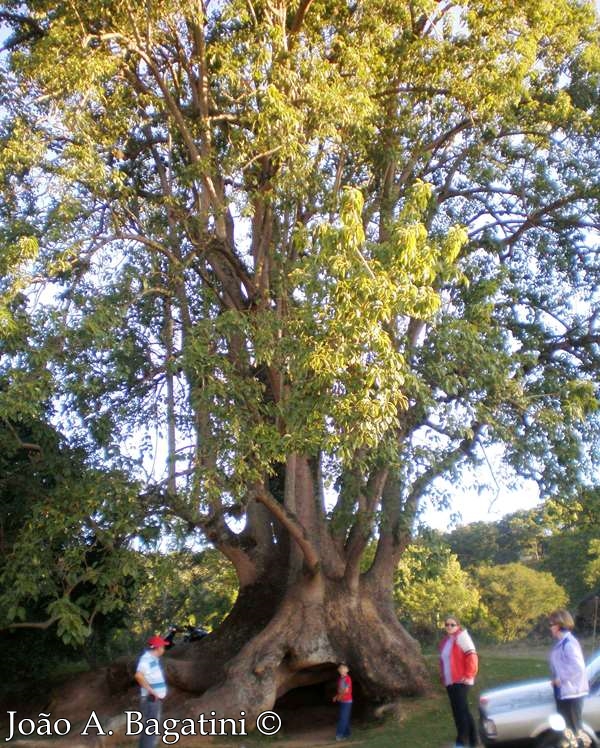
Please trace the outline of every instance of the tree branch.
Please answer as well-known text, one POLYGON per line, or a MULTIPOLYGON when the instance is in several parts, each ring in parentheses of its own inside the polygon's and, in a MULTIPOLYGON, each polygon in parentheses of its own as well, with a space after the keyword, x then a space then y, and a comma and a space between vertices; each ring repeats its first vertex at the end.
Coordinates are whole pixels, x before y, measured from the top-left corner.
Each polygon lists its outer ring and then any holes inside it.
POLYGON ((0 628, 0 632, 9 631, 15 629, 27 629, 46 630, 58 621, 58 617, 53 617, 43 622, 22 622, 9 624, 0 628))
POLYGON ((296 13, 293 20, 289 33, 293 35, 297 34, 300 30, 303 24, 306 15, 313 1, 314 0, 301 0, 300 4, 296 13))
POLYGON ((275 499, 271 493, 262 485, 257 485, 254 489, 255 498, 266 507, 276 519, 278 519, 298 545, 302 551, 306 565, 311 574, 316 574, 320 566, 320 558, 305 529, 300 522, 295 514, 291 512, 275 499))
POLYGON ((12 424, 7 418, 3 417, 2 419, 14 437, 18 444, 18 448, 24 450, 31 452, 36 452, 41 454, 43 450, 42 450, 41 446, 35 443, 25 442, 21 439, 18 433, 12 424))

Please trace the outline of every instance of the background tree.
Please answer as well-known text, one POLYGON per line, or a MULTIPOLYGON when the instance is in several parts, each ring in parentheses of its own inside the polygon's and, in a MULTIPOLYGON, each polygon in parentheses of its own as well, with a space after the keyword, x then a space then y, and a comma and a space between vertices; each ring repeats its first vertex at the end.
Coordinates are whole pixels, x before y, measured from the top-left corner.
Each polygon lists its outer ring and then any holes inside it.
POLYGON ((85 453, 70 446, 53 427, 39 420, 22 417, 19 422, 0 417, 0 640, 5 651, 0 667, 0 699, 7 708, 16 708, 41 697, 47 701, 50 678, 105 661, 107 657, 122 653, 125 642, 115 638, 115 630, 126 626, 129 617, 128 606, 133 596, 139 565, 137 556, 127 542, 134 530, 137 538, 145 520, 140 515, 136 489, 120 473, 91 468, 86 462, 85 453))
POLYGON ((136 487, 128 483, 124 476, 88 468, 81 453, 68 448, 54 429, 44 423, 16 424, 4 421, 6 428, 0 428, 0 438, 4 448, 0 462, 2 470, 0 482, 0 599, 1 603, 0 630, 16 631, 27 628, 42 630, 57 626, 59 635, 66 644, 80 645, 94 630, 98 633, 105 617, 123 609, 138 569, 138 560, 126 543, 132 532, 143 533, 143 519, 139 514, 136 487))
POLYGON ((455 528, 443 537, 453 551, 457 555, 462 566, 468 568, 484 565, 506 564, 520 561, 534 566, 543 559, 545 544, 555 528, 555 524, 549 517, 543 503, 534 509, 514 512, 495 522, 476 522, 455 528))
POLYGON ((574 608, 588 595, 597 592, 598 578, 594 575, 597 540, 600 530, 600 497, 597 488, 582 487, 577 496, 571 501, 562 500, 560 496, 548 503, 545 511, 550 530, 544 542, 544 555, 541 568, 552 573, 558 582, 568 591, 570 604, 574 608))
MULTIPOLYGON (((466 7, 451 0, 259 2, 35 2, 8 1, 0 12, 4 27, 1 177, 2 258, 31 273, 30 300, 37 282, 50 282, 34 331, 19 355, 45 357, 72 434, 109 466, 134 457, 143 463, 157 426, 167 445, 167 474, 142 493, 147 516, 165 519, 172 533, 202 532, 235 567, 240 589, 233 611, 217 632, 194 650, 194 662, 172 661, 170 679, 188 692, 205 693, 193 710, 255 715, 292 687, 331 677, 332 663, 346 658, 366 698, 384 700, 421 691, 425 673, 416 644, 398 624, 393 611, 392 580, 420 504, 427 499, 443 501, 436 478, 459 479, 461 467, 494 442, 504 443, 506 459, 518 473, 537 480, 542 496, 572 490, 591 470, 592 451, 597 443, 598 132, 598 28, 592 5, 568 0, 475 0, 466 7), (360 563, 372 537, 378 548, 367 571, 360 563)), ((4 295, 16 294, 23 274, 11 278, 4 295)))
POLYGON ((211 549, 199 552, 179 552, 149 554, 144 557, 144 571, 136 592, 136 600, 130 607, 133 629, 142 637, 153 631, 165 631, 168 625, 183 626, 201 626, 209 631, 217 628, 233 606, 237 593, 237 578, 231 564, 215 551, 211 549))
POLYGON ((600 540, 597 538, 590 541, 588 552, 588 559, 584 569, 585 580, 591 589, 597 591, 600 587, 600 540))
POLYGON ((567 601, 567 595, 563 588, 558 585, 551 574, 534 570, 519 562, 478 569, 476 577, 481 598, 486 607, 487 623, 492 633, 503 641, 511 641, 528 634, 542 616, 547 616, 552 609, 563 607, 567 601))
POLYGON ((461 567, 456 556, 445 546, 434 546, 422 542, 409 545, 400 561, 394 584, 394 596, 399 617, 420 640, 430 640, 439 635, 443 627, 443 617, 450 614, 457 615, 464 624, 469 625, 476 617, 481 616, 481 605, 479 593, 473 581, 461 567))
POLYGON ((497 522, 487 522, 479 521, 460 526, 445 534, 444 539, 452 551, 457 557, 462 567, 467 568, 495 564, 499 553, 499 528, 497 522))

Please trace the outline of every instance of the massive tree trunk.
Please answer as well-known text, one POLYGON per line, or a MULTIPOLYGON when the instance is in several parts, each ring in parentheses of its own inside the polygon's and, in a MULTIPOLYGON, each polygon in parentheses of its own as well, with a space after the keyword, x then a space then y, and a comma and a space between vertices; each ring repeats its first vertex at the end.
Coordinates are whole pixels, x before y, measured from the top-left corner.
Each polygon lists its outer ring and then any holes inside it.
MULTIPOLYGON (((280 503, 266 487, 257 488, 257 496, 249 507, 247 528, 239 535, 233 535, 223 526, 212 538, 234 562, 242 581, 235 606, 218 630, 200 641, 175 647, 163 660, 168 680, 174 694, 170 708, 174 714, 196 718, 201 714, 238 720, 242 711, 250 727, 261 712, 275 708, 279 698, 294 689, 335 681, 337 664, 342 661, 349 664, 359 702, 380 705, 423 692, 428 679, 418 643, 398 623, 392 604, 391 570, 403 545, 401 532, 384 532, 379 539, 380 546, 369 569, 363 572, 358 561, 367 542, 367 535, 359 539, 353 515, 337 525, 338 537, 333 532, 319 497, 313 490, 318 474, 314 461, 296 455, 287 463, 287 484, 294 483, 294 495, 284 488, 280 503), (295 513, 287 507, 295 502, 295 513)), ((132 661, 107 669, 115 704, 120 703, 118 691, 131 687, 132 661)), ((89 703, 79 695, 78 706, 81 716, 94 707, 98 695, 89 690, 89 703)), ((73 692, 66 692, 52 708, 68 710, 73 692)))
POLYGON ((400 626, 389 603, 361 584, 358 592, 352 592, 342 579, 331 579, 320 573, 299 580, 290 585, 281 599, 264 597, 258 604, 264 608, 258 612, 256 596, 242 594, 231 616, 213 638, 200 642, 187 660, 172 659, 166 664, 170 681, 191 695, 186 705, 191 714, 215 712, 217 717, 238 717, 242 710, 250 723, 261 712, 274 707, 278 698, 293 689, 335 679, 335 666, 341 661, 348 661, 360 696, 373 703, 389 702, 402 695, 414 695, 423 692, 426 678, 418 644, 400 626))
MULTIPOLYGON (((368 539, 368 532, 358 530, 354 513, 335 522, 327 521, 319 487, 319 472, 317 461, 295 455, 290 458, 279 480, 271 481, 272 492, 263 486, 256 488, 256 498, 249 504, 247 529, 235 537, 223 526, 213 532, 213 540, 233 562, 242 581, 235 606, 218 631, 196 644, 176 650, 165 661, 169 682, 184 694, 184 712, 192 715, 213 713, 215 717, 238 718, 242 711, 250 725, 260 712, 275 707, 277 700, 292 689, 335 680, 337 663, 348 662, 360 699, 376 704, 388 703, 402 696, 421 694, 428 680, 418 644, 397 621, 392 602, 392 571, 408 535, 400 530, 400 514, 379 538, 379 548, 369 569, 363 572, 359 563, 368 539)), ((394 477, 387 480, 387 491, 383 491, 388 473, 372 477, 372 491, 364 501, 377 502, 396 493, 397 486, 394 477)))

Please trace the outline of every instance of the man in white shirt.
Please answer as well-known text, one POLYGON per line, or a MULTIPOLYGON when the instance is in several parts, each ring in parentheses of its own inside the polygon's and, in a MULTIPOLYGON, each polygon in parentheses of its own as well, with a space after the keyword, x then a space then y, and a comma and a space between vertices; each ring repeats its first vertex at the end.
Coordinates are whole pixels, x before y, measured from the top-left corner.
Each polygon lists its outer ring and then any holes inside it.
POLYGON ((158 742, 159 735, 152 734, 155 730, 148 730, 151 734, 146 733, 149 720, 156 720, 156 725, 160 721, 162 709, 162 702, 167 693, 167 688, 164 674, 160 663, 160 659, 164 653, 168 642, 160 637, 154 636, 147 641, 147 649, 140 658, 136 668, 135 679, 141 689, 141 709, 144 728, 140 736, 139 748, 155 748, 158 742))

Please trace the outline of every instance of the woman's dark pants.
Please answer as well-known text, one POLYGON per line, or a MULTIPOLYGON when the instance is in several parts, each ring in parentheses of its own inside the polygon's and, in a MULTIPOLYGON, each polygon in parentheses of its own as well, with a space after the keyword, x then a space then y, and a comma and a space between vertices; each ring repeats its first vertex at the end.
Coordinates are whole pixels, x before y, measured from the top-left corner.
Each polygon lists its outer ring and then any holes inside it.
POLYGON ((577 697, 579 698, 565 699, 556 698, 557 711, 564 718, 568 728, 570 728, 576 735, 579 730, 582 730, 583 714, 583 697, 577 697))
POLYGON ((457 683, 446 687, 448 694, 457 731, 456 742, 456 746, 466 746, 471 747, 478 745, 477 733, 474 720, 469 710, 468 701, 468 694, 470 686, 462 683, 457 683))

